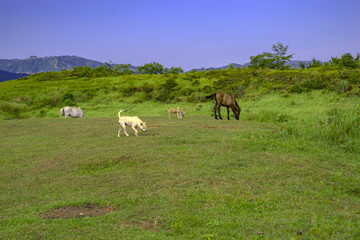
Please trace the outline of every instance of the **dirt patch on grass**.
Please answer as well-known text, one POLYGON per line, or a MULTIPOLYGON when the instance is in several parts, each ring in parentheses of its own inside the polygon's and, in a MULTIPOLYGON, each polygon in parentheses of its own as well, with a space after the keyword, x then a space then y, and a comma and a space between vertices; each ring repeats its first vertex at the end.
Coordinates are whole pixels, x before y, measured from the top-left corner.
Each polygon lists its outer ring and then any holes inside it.
POLYGON ((94 217, 104 215, 115 210, 114 207, 110 206, 102 207, 95 204, 88 204, 84 206, 67 206, 54 209, 48 212, 43 214, 43 217, 47 219, 64 219, 73 218, 90 217, 94 217))

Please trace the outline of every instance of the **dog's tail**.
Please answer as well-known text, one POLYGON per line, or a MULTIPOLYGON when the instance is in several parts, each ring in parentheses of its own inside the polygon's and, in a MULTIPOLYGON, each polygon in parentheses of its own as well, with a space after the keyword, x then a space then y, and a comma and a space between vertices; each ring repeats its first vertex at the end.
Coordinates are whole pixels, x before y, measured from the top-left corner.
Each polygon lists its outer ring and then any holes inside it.
POLYGON ((120 115, 122 111, 123 111, 125 110, 120 110, 118 114, 119 119, 121 116, 120 115))
POLYGON ((215 98, 216 93, 214 93, 208 96, 205 96, 205 98, 215 98))

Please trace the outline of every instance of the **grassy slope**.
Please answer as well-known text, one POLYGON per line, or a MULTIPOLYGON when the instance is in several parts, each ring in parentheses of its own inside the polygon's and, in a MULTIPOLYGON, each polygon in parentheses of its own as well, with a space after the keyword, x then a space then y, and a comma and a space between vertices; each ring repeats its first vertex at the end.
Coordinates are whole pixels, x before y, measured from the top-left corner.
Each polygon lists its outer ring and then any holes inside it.
MULTIPOLYGON (((239 82, 233 83, 234 76, 231 71, 217 71, 176 77, 178 86, 174 91, 178 97, 167 103, 146 99, 144 87, 153 86, 150 97, 155 98, 160 94, 159 86, 172 76, 133 76, 86 79, 69 78, 40 81, 31 78, 1 83, 0 111, 2 117, 31 118, 36 119, 0 121, 1 142, 0 147, 0 222, 0 238, 19 239, 55 238, 60 239, 237 239, 246 238, 293 239, 355 239, 359 237, 360 210, 359 145, 359 113, 355 112, 353 121, 347 122, 350 117, 343 115, 359 108, 359 97, 345 97, 330 89, 290 95, 286 90, 289 86, 306 87, 302 82, 284 84, 284 76, 299 72, 270 72, 257 76, 246 69, 239 82), (246 85, 246 94, 238 100, 243 110, 239 121, 215 121, 211 115, 213 103, 199 99, 217 86, 222 86, 235 94, 241 93, 246 85), (115 206, 117 211, 102 217, 64 220, 46 220, 41 218, 41 214, 57 206, 80 205, 88 203, 115 206), (117 138, 117 112, 124 108, 127 114, 140 116, 149 126, 149 131, 137 137, 117 138), (76 104, 84 108, 86 119, 57 119, 65 93, 72 93, 76 104), (166 109, 177 106, 184 108, 187 116, 181 120, 168 120, 166 109), (353 133, 345 128, 338 133, 339 123, 349 125, 353 133), (346 141, 334 139, 334 135, 351 136, 346 141)), ((354 94, 357 90, 356 80, 348 80, 354 94)), ((305 79, 315 73, 299 71, 305 79)), ((335 78, 349 73, 327 73, 335 78)))

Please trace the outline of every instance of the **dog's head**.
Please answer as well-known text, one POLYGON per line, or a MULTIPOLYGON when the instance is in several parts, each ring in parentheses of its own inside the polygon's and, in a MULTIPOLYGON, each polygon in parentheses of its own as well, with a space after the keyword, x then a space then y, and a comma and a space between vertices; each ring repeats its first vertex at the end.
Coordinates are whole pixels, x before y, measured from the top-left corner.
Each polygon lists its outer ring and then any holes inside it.
POLYGON ((144 132, 148 131, 147 130, 146 127, 146 122, 141 122, 139 126, 140 129, 144 132))

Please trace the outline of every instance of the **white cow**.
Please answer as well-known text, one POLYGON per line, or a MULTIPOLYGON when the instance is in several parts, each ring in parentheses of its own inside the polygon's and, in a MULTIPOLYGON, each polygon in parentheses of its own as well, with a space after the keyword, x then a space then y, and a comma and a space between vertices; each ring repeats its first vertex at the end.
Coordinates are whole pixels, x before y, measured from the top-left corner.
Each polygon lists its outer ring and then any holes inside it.
POLYGON ((81 108, 79 107, 73 107, 65 106, 67 107, 63 107, 60 111, 60 117, 64 116, 66 119, 68 115, 69 116, 73 118, 84 118, 84 114, 81 108))

